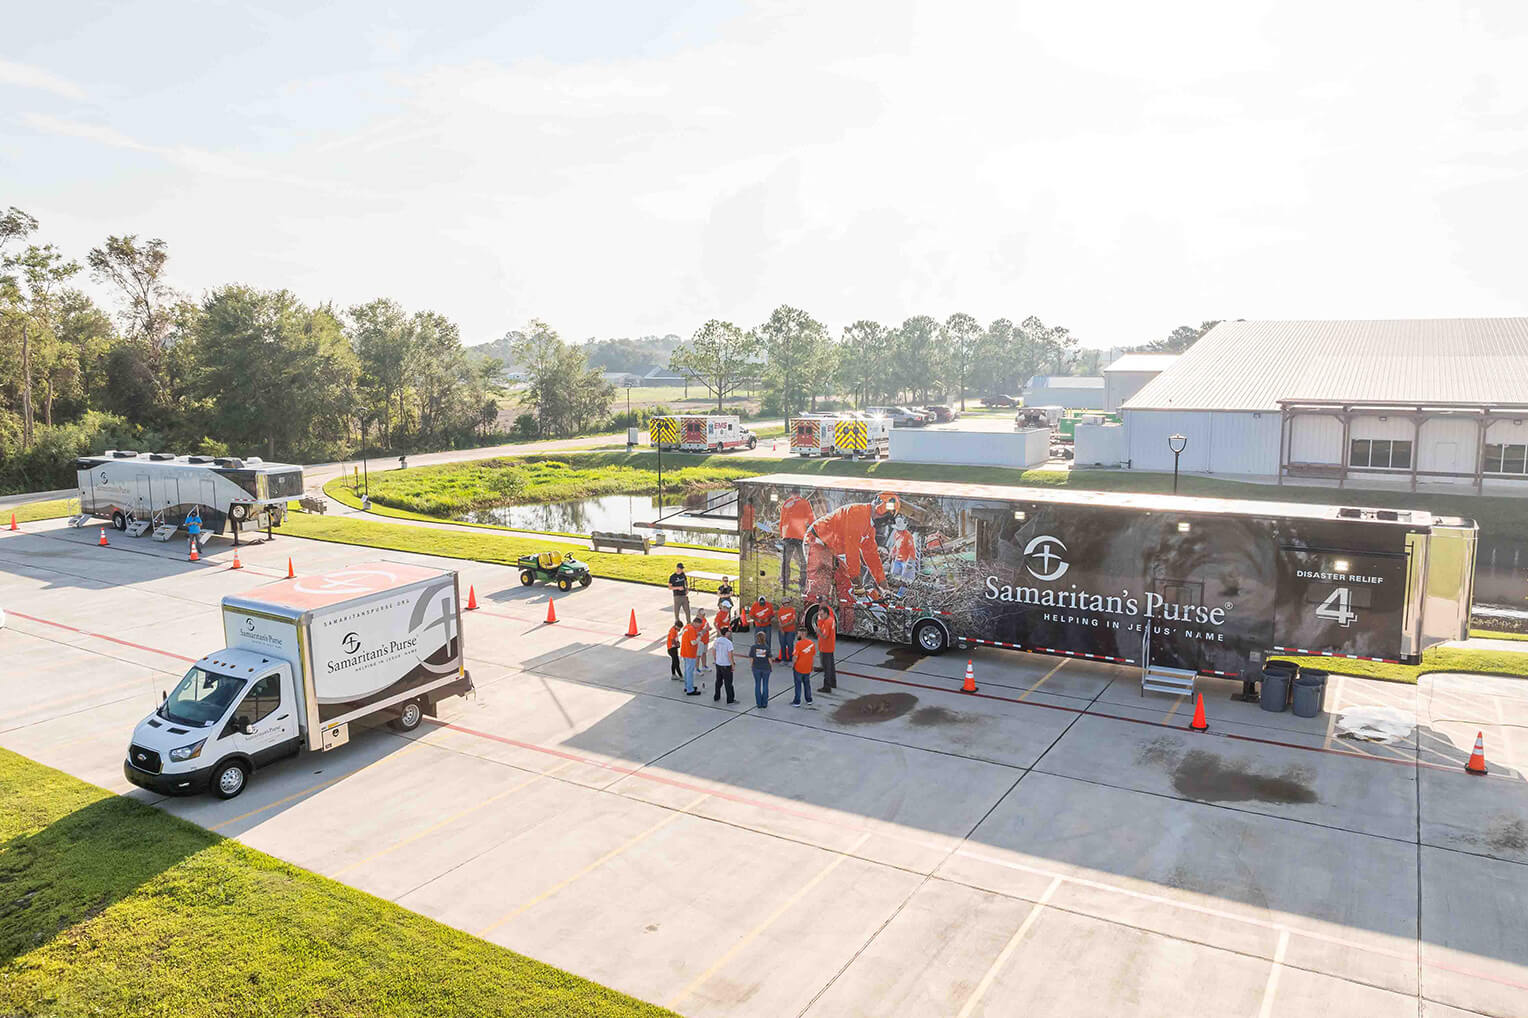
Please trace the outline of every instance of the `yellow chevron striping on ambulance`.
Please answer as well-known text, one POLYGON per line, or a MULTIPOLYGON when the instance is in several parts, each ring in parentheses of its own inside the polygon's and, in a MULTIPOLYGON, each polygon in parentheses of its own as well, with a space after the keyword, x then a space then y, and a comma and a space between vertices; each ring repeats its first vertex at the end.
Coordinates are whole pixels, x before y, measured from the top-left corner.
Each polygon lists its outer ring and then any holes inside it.
POLYGON ((677 417, 671 416, 658 416, 649 419, 650 440, 652 445, 679 445, 679 422, 677 417))
POLYGON ((859 420, 841 420, 835 422, 834 431, 835 445, 840 449, 855 451, 865 451, 868 443, 866 422, 859 420))

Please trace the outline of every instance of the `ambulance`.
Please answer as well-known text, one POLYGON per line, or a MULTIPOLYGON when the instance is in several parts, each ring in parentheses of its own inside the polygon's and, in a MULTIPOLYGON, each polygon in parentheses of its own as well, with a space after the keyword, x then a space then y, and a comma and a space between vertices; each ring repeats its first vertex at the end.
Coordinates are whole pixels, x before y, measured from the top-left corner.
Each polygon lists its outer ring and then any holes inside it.
POLYGON ((697 414, 654 417, 649 420, 649 433, 652 446, 664 451, 675 450, 690 452, 720 452, 730 449, 742 448, 753 449, 757 446, 757 437, 748 429, 743 427, 738 415, 697 414))

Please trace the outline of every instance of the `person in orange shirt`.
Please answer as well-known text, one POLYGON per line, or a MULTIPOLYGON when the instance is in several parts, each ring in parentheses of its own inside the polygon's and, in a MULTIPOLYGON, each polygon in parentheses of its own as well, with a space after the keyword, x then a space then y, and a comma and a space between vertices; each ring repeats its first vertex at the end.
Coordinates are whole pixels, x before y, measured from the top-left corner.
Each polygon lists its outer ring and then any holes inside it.
POLYGON ((695 687, 695 673, 699 647, 699 629, 693 621, 687 623, 681 631, 679 653, 682 664, 685 693, 688 696, 700 695, 700 690, 695 687))
POLYGON ((680 624, 676 621, 668 631, 667 642, 667 648, 671 661, 671 679, 681 679, 683 675, 680 662, 679 647, 681 628, 680 624))
POLYGON ((807 579, 807 561, 804 549, 806 534, 814 519, 814 512, 809 501, 801 495, 800 487, 792 487, 781 508, 780 529, 782 541, 781 567, 780 578, 782 591, 789 590, 792 560, 797 561, 798 589, 804 592, 807 579))
POLYGON ((816 645, 809 637, 804 637, 796 641, 793 654, 794 692, 792 706, 801 706, 804 695, 806 705, 810 706, 813 702, 812 696, 811 675, 816 645))
POLYGON ((749 606, 748 613, 754 627, 765 634, 765 646, 767 650, 770 646, 774 615, 774 608, 764 595, 760 595, 754 605, 749 606))
POLYGON ((776 612, 776 625, 779 631, 780 643, 780 652, 779 661, 784 662, 792 657, 797 630, 797 612, 794 606, 789 602, 783 601, 776 612))
POLYGON ((818 649, 823 675, 823 685, 819 688, 819 692, 830 693, 836 688, 836 668, 834 656, 836 648, 836 622, 831 606, 822 606, 818 612, 815 622, 818 649))
POLYGON ((885 492, 875 496, 871 502, 847 504, 816 520, 807 531, 809 597, 834 606, 846 628, 853 629, 852 588, 859 582, 862 572, 868 571, 876 585, 874 594, 878 599, 887 581, 875 533, 875 519, 898 510, 899 500, 895 493, 885 492))
POLYGON ((699 649, 697 670, 703 672, 709 670, 709 651, 712 632, 710 625, 706 619, 704 610, 697 612, 696 623, 698 629, 699 649))

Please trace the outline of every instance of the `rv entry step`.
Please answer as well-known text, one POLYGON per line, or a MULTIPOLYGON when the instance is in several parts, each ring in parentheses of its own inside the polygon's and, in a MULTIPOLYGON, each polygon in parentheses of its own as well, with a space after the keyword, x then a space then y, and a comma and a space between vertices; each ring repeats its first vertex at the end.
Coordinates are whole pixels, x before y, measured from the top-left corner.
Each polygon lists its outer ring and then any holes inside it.
POLYGON ((164 524, 155 528, 152 536, 154 541, 165 542, 171 539, 179 529, 176 525, 164 524))
POLYGON ((141 537, 144 533, 150 529, 150 521, 140 519, 136 519, 129 522, 125 529, 127 535, 134 538, 141 537))
POLYGON ((1196 675, 1194 670, 1152 665, 1143 670, 1141 678, 1141 692, 1143 696, 1147 691, 1174 695, 1193 695, 1196 675))
POLYGON ((69 527, 80 528, 86 525, 92 518, 90 515, 81 514, 68 517, 66 522, 69 527))

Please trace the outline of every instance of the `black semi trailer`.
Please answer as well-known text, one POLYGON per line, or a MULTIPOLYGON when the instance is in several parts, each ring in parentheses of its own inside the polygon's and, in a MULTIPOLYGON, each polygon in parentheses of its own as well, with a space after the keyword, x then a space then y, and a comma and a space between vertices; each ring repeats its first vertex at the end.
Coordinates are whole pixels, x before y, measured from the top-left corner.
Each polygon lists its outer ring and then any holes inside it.
POLYGON ((772 475, 738 481, 742 595, 746 604, 759 596, 802 603, 809 628, 821 604, 836 603, 843 635, 914 644, 927 654, 977 644, 1250 679, 1270 652, 1415 663, 1426 646, 1468 635, 1477 527, 1471 520, 1406 511, 1270 502, 851 478, 772 475))

